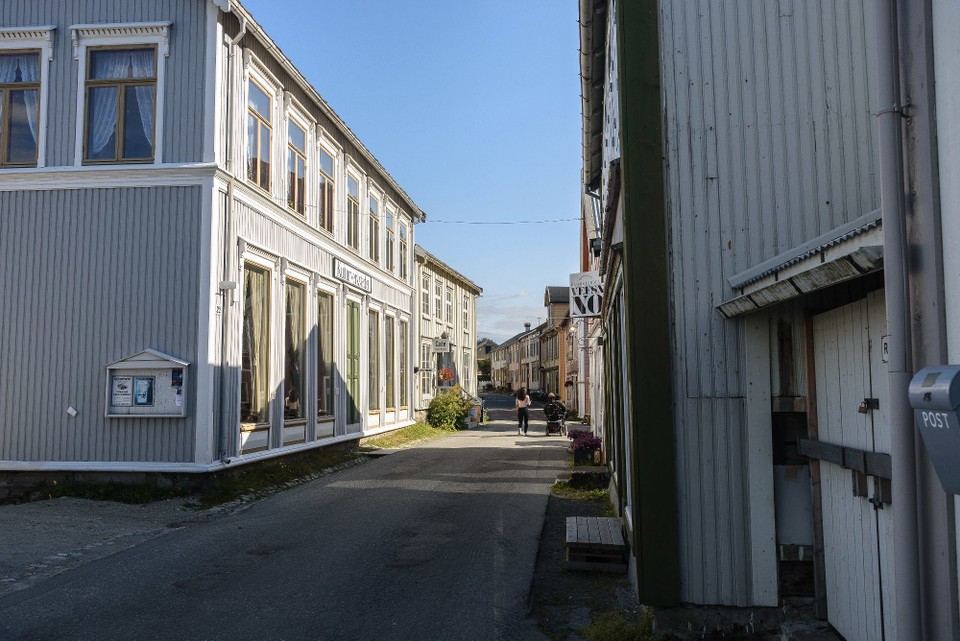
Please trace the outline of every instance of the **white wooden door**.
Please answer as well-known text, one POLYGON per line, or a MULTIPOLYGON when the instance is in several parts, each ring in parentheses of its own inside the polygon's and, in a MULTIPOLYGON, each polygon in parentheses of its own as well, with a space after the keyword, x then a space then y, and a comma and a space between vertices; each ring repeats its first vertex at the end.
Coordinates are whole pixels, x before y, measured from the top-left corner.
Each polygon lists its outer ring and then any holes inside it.
MULTIPOLYGON (((876 479, 869 477, 866 496, 855 496, 853 471, 823 460, 820 464, 828 620, 847 641, 895 641, 894 582, 892 556, 892 505, 869 501, 875 494, 876 479)), ((890 453, 890 437, 887 416, 888 379, 880 348, 886 325, 883 293, 877 291, 864 299, 814 317, 814 337, 818 425, 820 441, 868 452, 890 453), (860 412, 861 402, 872 397, 879 400, 879 408, 860 412)))

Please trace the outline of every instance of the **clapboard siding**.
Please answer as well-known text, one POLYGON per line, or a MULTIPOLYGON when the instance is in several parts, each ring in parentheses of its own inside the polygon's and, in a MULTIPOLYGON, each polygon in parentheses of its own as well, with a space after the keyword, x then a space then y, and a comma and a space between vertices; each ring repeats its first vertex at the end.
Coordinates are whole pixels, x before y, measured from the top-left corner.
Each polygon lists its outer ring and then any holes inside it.
POLYGON ((196 386, 198 289, 201 188, 157 188, 0 193, 0 256, 5 277, 1 288, 5 311, 0 316, 0 404, 0 460, 37 461, 192 461, 194 448, 194 411, 184 419, 105 419, 106 365, 150 347, 193 363, 188 371, 187 404, 194 408, 196 386), (72 405, 79 413, 71 419, 65 411, 72 405))
MULTIPOLYGON (((680 502, 683 599, 690 602, 742 605, 750 604, 751 559, 742 557, 749 537, 748 490, 744 469, 744 353, 742 321, 722 319, 715 306, 734 295, 726 279, 879 207, 871 78, 875 70, 871 37, 872 5, 862 0, 816 3, 798 0, 726 2, 722 0, 669 0, 660 3, 663 117, 673 301, 678 478, 680 502)), ((802 340, 802 313, 784 310, 784 321, 791 325, 795 348, 802 340)), ((806 386, 798 359, 787 386, 793 395, 804 395, 806 386)), ((777 319, 773 319, 771 341, 777 341, 777 319)))
POLYGON ((76 129, 78 62, 73 59, 70 25, 78 24, 171 21, 170 38, 170 54, 166 61, 166 86, 164 110, 163 162, 182 162, 199 161, 202 156, 205 41, 206 3, 193 0, 3 0, 0 4, 0 25, 5 27, 56 25, 53 59, 50 64, 47 164, 51 166, 73 165, 74 160, 76 129))
POLYGON ((256 248, 278 257, 282 257, 295 264, 329 280, 333 278, 334 255, 348 256, 343 259, 353 267, 373 277, 373 290, 371 294, 373 300, 408 313, 413 313, 412 298, 409 292, 379 280, 380 270, 358 255, 342 252, 338 254, 331 248, 336 246, 333 241, 327 239, 319 232, 305 230, 301 233, 294 232, 242 201, 238 201, 235 206, 237 236, 256 248))

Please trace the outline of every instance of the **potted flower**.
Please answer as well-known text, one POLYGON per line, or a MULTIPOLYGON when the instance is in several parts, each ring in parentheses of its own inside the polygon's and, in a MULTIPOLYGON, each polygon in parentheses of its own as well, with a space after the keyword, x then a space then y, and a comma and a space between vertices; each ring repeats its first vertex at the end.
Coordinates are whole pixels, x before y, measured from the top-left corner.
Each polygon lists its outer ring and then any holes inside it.
POLYGON ((592 432, 580 430, 574 430, 569 435, 572 441, 571 448, 573 455, 575 465, 593 465, 595 458, 595 454, 602 446, 602 440, 594 436, 592 432))

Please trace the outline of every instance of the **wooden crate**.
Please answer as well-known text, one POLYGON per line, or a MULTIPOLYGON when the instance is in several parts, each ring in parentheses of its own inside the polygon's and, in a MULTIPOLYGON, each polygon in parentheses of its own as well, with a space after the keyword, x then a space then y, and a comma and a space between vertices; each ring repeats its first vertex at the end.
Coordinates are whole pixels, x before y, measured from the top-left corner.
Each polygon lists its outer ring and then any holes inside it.
POLYGON ((627 567, 628 549, 623 536, 620 519, 608 517, 567 517, 566 526, 566 568, 574 570, 601 571, 626 573, 627 567))

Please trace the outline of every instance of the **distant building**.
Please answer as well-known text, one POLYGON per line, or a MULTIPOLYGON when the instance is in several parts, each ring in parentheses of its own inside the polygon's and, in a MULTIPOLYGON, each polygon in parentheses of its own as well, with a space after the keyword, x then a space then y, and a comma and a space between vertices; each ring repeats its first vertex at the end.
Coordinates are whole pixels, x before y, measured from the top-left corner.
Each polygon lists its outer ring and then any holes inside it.
POLYGON ((415 249, 417 278, 420 285, 418 300, 419 356, 419 372, 417 386, 417 409, 425 410, 439 389, 460 385, 470 395, 477 394, 476 355, 477 346, 476 331, 476 301, 483 289, 418 245, 415 249), (452 373, 453 378, 444 378, 452 373))
POLYGON ((488 338, 480 338, 477 343, 477 355, 478 359, 486 358, 490 357, 493 352, 500 345, 488 338))

